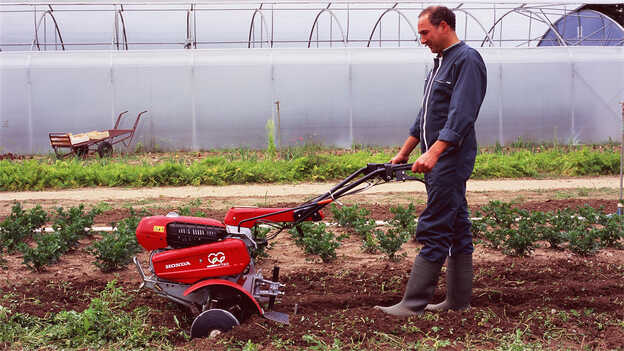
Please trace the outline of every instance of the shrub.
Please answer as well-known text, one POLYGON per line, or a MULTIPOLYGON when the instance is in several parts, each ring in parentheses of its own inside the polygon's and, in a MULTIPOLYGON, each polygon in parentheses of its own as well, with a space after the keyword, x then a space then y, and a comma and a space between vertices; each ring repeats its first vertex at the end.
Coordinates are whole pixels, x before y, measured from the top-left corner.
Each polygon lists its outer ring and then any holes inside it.
POLYGON ((29 268, 34 271, 43 271, 46 266, 57 262, 62 254, 65 252, 65 245, 62 238, 58 232, 52 233, 41 233, 35 236, 36 247, 31 247, 25 243, 21 243, 18 248, 23 255, 23 263, 29 268))
POLYGON ((357 205, 349 206, 345 206, 339 207, 334 204, 332 204, 330 209, 332 213, 334 218, 339 226, 348 228, 353 229, 367 222, 370 215, 370 211, 357 205))
POLYGON ((139 215, 131 208, 129 217, 123 219, 117 223, 111 225, 116 229, 112 232, 103 234, 101 239, 95 242, 86 250, 96 257, 94 263, 102 272, 110 272, 122 269, 132 261, 132 256, 142 250, 136 239, 136 229, 141 218, 149 213, 142 211, 139 215))
POLYGON ((364 235, 363 240, 362 246, 363 250, 367 253, 373 254, 378 252, 377 251, 379 250, 379 245, 377 241, 375 233, 371 230, 364 235))
POLYGON ((407 242, 411 234, 402 228, 393 227, 385 231, 379 230, 375 230, 375 235, 377 240, 379 244, 380 250, 386 254, 389 260, 394 261, 398 260, 396 254, 401 248, 404 243, 407 242))
POLYGON ((301 239, 301 243, 306 253, 315 255, 319 255, 323 262, 327 263, 333 261, 336 257, 336 253, 335 251, 340 245, 339 241, 332 232, 326 230, 326 225, 322 223, 315 224, 311 223, 306 223, 302 226, 303 236, 301 239))
POLYGON ((507 231, 502 243, 504 253, 513 256, 526 256, 534 250, 536 237, 532 220, 528 217, 526 212, 519 215, 523 216, 518 220, 518 230, 509 230, 507 231))
POLYGON ((395 215, 392 220, 394 226, 399 227, 405 230, 409 233, 415 233, 415 226, 416 228, 415 219, 415 207, 413 203, 409 203, 408 207, 403 207, 399 205, 395 207, 390 207, 390 212, 395 215))
POLYGON ((600 214, 598 221, 601 226, 602 224, 602 228, 598 234, 598 238, 602 247, 606 247, 621 248, 620 240, 624 237, 624 219, 622 216, 614 215, 608 216, 610 215, 600 214))
POLYGON ((14 251, 18 246, 22 242, 33 237, 35 230, 40 228, 44 225, 48 218, 46 212, 38 205, 28 211, 24 211, 20 203, 16 201, 12 207, 11 213, 0 225, 0 255, 5 247, 10 252, 14 251))
POLYGON ((31 247, 25 243, 21 243, 18 248, 23 254, 23 261, 26 266, 35 271, 43 271, 47 265, 57 262, 61 255, 75 247, 80 239, 90 234, 89 229, 93 224, 93 221, 96 215, 101 212, 99 209, 95 208, 87 213, 84 212, 84 204, 77 207, 72 207, 65 211, 62 207, 56 208, 56 216, 52 227, 54 232, 49 234, 43 233, 34 236, 35 241, 35 245, 31 247))
POLYGON ((593 255, 599 249, 599 245, 597 241, 597 236, 596 229, 592 229, 588 230, 580 228, 576 228, 567 232, 568 249, 573 252, 580 255, 585 256, 593 255))

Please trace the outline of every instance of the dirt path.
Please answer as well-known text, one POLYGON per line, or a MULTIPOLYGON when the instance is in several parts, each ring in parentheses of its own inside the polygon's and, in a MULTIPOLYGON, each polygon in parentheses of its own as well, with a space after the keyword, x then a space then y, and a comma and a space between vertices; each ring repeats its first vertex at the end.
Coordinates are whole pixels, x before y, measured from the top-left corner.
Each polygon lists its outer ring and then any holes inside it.
MULTIPOLYGON (((250 197, 285 196, 321 194, 329 190, 335 183, 304 183, 300 184, 262 184, 219 186, 138 188, 92 188, 31 192, 0 192, 0 201, 53 200, 94 201, 119 200, 132 200, 167 197, 174 198, 227 197, 250 197)), ((619 189, 619 177, 605 177, 552 179, 516 179, 494 180, 470 180, 467 185, 468 192, 547 190, 558 189, 603 189, 608 188, 619 189)), ((378 186, 367 190, 366 194, 418 192, 425 193, 424 185, 418 182, 411 182, 399 183, 395 182, 378 186)))

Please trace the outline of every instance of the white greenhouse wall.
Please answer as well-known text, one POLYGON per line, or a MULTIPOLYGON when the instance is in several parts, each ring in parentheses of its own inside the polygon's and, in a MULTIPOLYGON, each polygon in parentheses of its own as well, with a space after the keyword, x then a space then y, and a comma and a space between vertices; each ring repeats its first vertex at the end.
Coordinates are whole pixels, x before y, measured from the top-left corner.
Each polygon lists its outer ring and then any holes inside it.
MULTIPOLYGON (((401 144, 420 107, 425 74, 432 66, 432 56, 428 49, 417 48, 333 49, 218 49, 132 51, 0 52, 0 153, 46 153, 50 151, 48 132, 82 132, 112 128, 116 115, 126 110, 130 111, 121 127, 130 127, 139 111, 148 110, 137 130, 136 141, 149 148, 172 149, 203 149, 240 146, 266 147, 266 120, 273 119, 277 123, 276 100, 280 103, 279 133, 283 145, 314 141, 344 147, 357 143, 365 144, 394 145, 401 144)), ((479 144, 509 143, 518 139, 583 143, 619 140, 621 127, 619 102, 624 101, 624 47, 555 47, 551 48, 480 48, 488 69, 488 91, 476 126, 479 144)))

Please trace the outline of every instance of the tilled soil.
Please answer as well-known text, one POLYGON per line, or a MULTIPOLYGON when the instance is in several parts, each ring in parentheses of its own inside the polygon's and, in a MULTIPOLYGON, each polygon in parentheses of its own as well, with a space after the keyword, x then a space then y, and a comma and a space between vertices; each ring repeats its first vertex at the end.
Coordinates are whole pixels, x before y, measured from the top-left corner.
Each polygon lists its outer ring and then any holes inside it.
MULTIPOLYGON (((83 250, 99 237, 83 239, 77 249, 63 256, 61 261, 42 273, 32 273, 22 265, 19 253, 6 256, 5 268, 0 269, 0 296, 10 296, 10 310, 42 317, 65 310, 83 311, 112 278, 134 299, 124 310, 131 311, 138 306, 148 306, 151 311, 146 323, 155 327, 165 327, 171 330, 170 340, 181 349, 206 350, 227 349, 226 345, 239 345, 249 340, 268 349, 308 348, 323 344, 331 346, 339 339, 340 344, 363 349, 402 349, 406 344, 424 342, 430 346, 447 339, 457 343, 447 347, 451 349, 492 349, 510 335, 519 335, 524 342, 539 342, 551 349, 621 349, 624 344, 624 256, 622 250, 609 249, 589 258, 544 248, 537 249, 531 256, 523 258, 508 257, 478 244, 474 256, 475 273, 472 309, 460 312, 430 313, 405 319, 390 317, 374 309, 374 305, 391 305, 401 299, 412 261, 421 246, 411 241, 400 251, 407 256, 398 262, 389 262, 380 254, 371 255, 362 252, 359 239, 351 237, 338 250, 338 258, 334 263, 323 264, 316 258, 305 255, 286 234, 281 234, 269 251, 270 256, 258 265, 267 273, 275 263, 283 267, 281 281, 286 284, 286 293, 275 309, 290 314, 290 325, 281 325, 255 315, 235 329, 214 339, 186 340, 180 332, 189 330, 194 316, 181 306, 145 290, 136 291, 140 281, 132 265, 120 272, 106 274, 99 272, 92 263, 93 258, 83 250)), ((609 213, 616 212, 616 202, 611 199, 589 198, 575 198, 540 201, 518 201, 516 207, 533 211, 549 211, 588 205, 609 213)), ((375 220, 391 219, 390 203, 358 202, 360 206, 368 209, 375 220)), ((96 218, 96 223, 107 224, 128 217, 130 213, 127 208, 116 208, 104 212, 96 218)), ((201 211, 209 218, 223 219, 228 208, 223 206, 216 208, 207 205, 190 211, 201 211)), ((443 272, 434 296, 436 302, 444 299, 445 284, 443 272)), ((282 201, 270 204, 271 207, 295 207, 299 202, 282 201)), ((165 214, 179 207, 172 205, 158 207, 156 214, 165 214)), ((470 206, 473 214, 486 202, 470 206)), ((144 252, 138 255, 144 264, 149 256, 144 252)), ((325 210, 326 220, 332 221, 331 211, 325 210)), ((424 208, 424 204, 416 204, 417 214, 424 208)))
MULTIPOLYGON (((358 269, 340 269, 338 264, 317 266, 287 274, 281 278, 288 288, 276 309, 290 314, 290 325, 281 325, 255 315, 232 331, 219 337, 244 341, 251 340, 255 343, 270 346, 277 339, 288 341, 291 346, 310 346, 310 335, 330 345, 335 339, 370 347, 371 338, 387 335, 407 343, 433 337, 444 339, 479 340, 483 349, 496 344, 496 335, 509 334, 521 329, 539 338, 558 335, 571 344, 599 350, 620 348, 624 339, 624 328, 615 322, 624 320, 624 266, 604 262, 597 258, 574 257, 548 261, 525 258, 505 258, 497 262, 485 261, 475 262, 475 278, 471 310, 461 312, 427 313, 422 316, 403 318, 390 317, 374 309, 374 305, 390 305, 399 301, 409 274, 410 261, 406 260, 398 263, 383 262, 373 265, 364 265, 358 269)), ((83 311, 106 285, 107 279, 75 277, 64 281, 52 279, 13 282, 3 288, 3 293, 11 293, 17 298, 16 311, 43 317, 47 314, 64 310, 83 311)), ((147 322, 157 327, 164 326, 173 330, 171 338, 179 347, 200 350, 212 350, 216 348, 214 339, 194 340, 188 342, 179 335, 179 328, 189 330, 192 317, 188 311, 149 292, 144 290, 133 294, 133 302, 124 309, 130 311, 139 306, 149 306, 152 312, 147 322), (172 318, 175 314, 180 322, 178 327, 172 318)), ((444 299, 444 272, 434 296, 435 302, 444 299)), ((123 279, 119 284, 127 291, 132 292, 136 287, 123 279)))

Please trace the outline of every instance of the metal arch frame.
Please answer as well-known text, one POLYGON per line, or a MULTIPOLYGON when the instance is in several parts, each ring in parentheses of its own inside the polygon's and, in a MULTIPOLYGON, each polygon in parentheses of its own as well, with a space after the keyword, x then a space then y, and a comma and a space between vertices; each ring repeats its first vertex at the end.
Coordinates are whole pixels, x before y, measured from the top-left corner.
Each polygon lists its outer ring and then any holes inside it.
MULTIPOLYGON (((582 16, 579 11, 584 11, 591 12, 603 21, 603 26, 576 41, 571 42, 572 46, 576 46, 581 43, 588 39, 588 37, 607 27, 608 23, 612 23, 624 33, 624 27, 610 17, 599 11, 591 9, 582 9, 582 8, 574 11, 564 16, 575 16, 580 19, 582 16)), ((555 22, 554 26, 557 26, 558 24, 565 17, 563 17, 555 22)), ((624 43, 623 39, 620 43, 624 43)), ((622 44, 616 45, 621 46, 622 44)))
POLYGON ((44 12, 41 16, 35 27, 35 37, 32 44, 31 45, 31 52, 36 44, 37 50, 40 51, 40 48, 38 36, 38 32, 40 28, 41 23, 45 16, 48 15, 52 18, 53 21, 55 26, 56 32, 58 34, 61 45, 63 51, 65 50, 64 43, 58 24, 53 14, 52 15, 53 10, 51 6, 52 5, 48 5, 49 9, 44 12))
POLYGON ((329 8, 331 4, 330 2, 327 7, 328 8, 321 9, 315 18, 314 22, 311 29, 307 45, 308 48, 310 48, 312 39, 313 32, 316 27, 318 32, 318 26, 317 28, 318 21, 322 13, 327 12, 329 13, 331 17, 335 20, 338 26, 343 39, 343 41, 344 47, 348 47, 347 39, 345 36, 343 28, 339 20, 335 14, 334 12, 329 9, 329 8))
POLYGON ((194 4, 190 4, 190 8, 186 13, 186 34, 185 49, 191 49, 191 46, 196 49, 197 48, 196 31, 196 19, 195 15, 194 4), (192 31, 193 35, 191 40, 191 28, 190 24, 191 20, 191 12, 193 15, 192 19, 193 25, 193 29, 192 31))
POLYGON ((119 50, 119 31, 117 19, 117 14, 121 20, 122 30, 123 42, 124 50, 128 50, 128 43, 125 22, 125 20, 123 16, 123 6, 122 4, 120 10, 116 10, 115 13, 116 14, 115 19, 115 27, 114 25, 115 33, 113 38, 113 42, 112 44, 117 47, 117 50, 119 50))
MULTIPOLYGON (((268 25, 262 10, 263 3, 260 4, 260 5, 254 12, 251 19, 248 38, 248 48, 251 48, 252 40, 252 35, 254 27, 255 19, 256 14, 260 14, 261 23, 264 25, 265 33, 265 34, 267 38, 266 42, 269 47, 273 48, 273 42, 269 40, 270 37, 268 31, 268 25)), ((264 42, 261 39, 260 43, 264 42)))
MULTIPOLYGON (((568 46, 566 41, 563 38, 559 32, 554 25, 546 15, 543 10, 544 9, 539 9, 539 11, 543 17, 547 22, 548 25, 555 35, 559 41, 562 47, 563 46, 568 46)), ((542 39, 544 36, 547 32, 542 35, 542 39)))
POLYGON ((401 10, 396 8, 399 3, 395 3, 392 7, 385 10, 380 16, 376 22, 372 30, 367 43, 366 47, 370 47, 371 42, 374 34, 378 26, 385 15, 390 12, 395 12, 406 21, 414 34, 415 38, 414 41, 417 42, 418 46, 421 46, 420 42, 418 39, 418 33, 411 22, 407 17, 401 10))
POLYGON ((485 28, 479 20, 473 15, 470 12, 460 8, 459 7, 454 8, 453 11, 458 11, 462 12, 474 20, 479 26, 485 34, 487 36, 485 37, 481 47, 487 38, 490 43, 491 47, 494 47, 495 45, 485 28))
MULTIPOLYGON (((490 41, 492 47, 494 45, 493 40, 490 35, 494 30, 496 26, 503 20, 503 18, 513 13, 524 15, 523 12, 527 12, 532 15, 536 16, 536 20, 541 22, 547 25, 555 34, 558 40, 562 46, 568 46, 567 44, 551 21, 540 8, 538 13, 534 8, 526 8, 526 2, 520 6, 510 10, 498 18, 490 28, 490 30, 486 32, 486 36, 483 40, 481 46, 483 47, 485 43, 486 39, 490 41)), ((541 37, 542 37, 547 33, 543 33, 541 37)))
POLYGON ((483 47, 485 43, 486 39, 489 39, 491 46, 494 46, 493 41, 491 35, 493 32, 497 24, 501 22, 503 18, 512 13, 519 12, 518 10, 522 8, 528 4, 524 3, 522 5, 510 10, 498 18, 486 33, 486 38, 485 36, 481 44, 481 47, 483 47))

